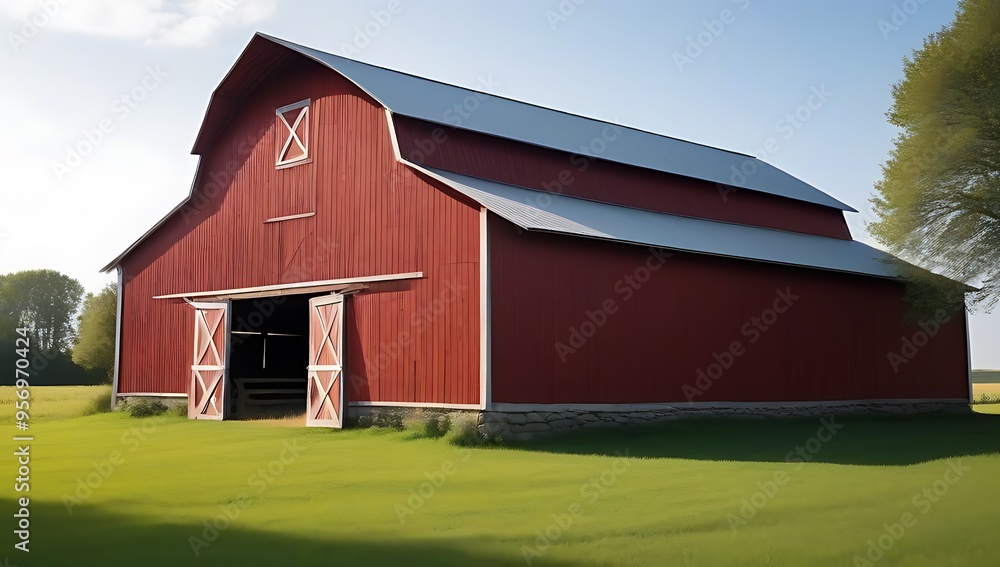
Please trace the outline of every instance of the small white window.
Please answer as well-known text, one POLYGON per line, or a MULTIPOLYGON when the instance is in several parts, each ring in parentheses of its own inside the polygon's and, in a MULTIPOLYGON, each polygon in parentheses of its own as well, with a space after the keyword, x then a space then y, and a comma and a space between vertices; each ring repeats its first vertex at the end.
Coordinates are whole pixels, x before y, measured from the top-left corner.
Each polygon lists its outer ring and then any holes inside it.
POLYGON ((282 107, 276 110, 276 120, 278 128, 278 148, 276 166, 281 167, 290 166, 305 162, 309 159, 309 116, 310 98, 296 103, 282 107))

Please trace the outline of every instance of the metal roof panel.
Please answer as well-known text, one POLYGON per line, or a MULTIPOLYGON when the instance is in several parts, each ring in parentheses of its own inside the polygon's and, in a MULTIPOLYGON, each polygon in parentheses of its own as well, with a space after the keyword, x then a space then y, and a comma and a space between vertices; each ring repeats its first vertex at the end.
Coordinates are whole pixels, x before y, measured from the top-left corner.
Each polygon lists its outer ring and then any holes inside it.
POLYGON ((657 247, 682 251, 888 278, 902 278, 895 264, 898 260, 889 254, 860 242, 667 214, 537 191, 433 168, 417 167, 433 177, 482 204, 489 210, 526 230, 542 231, 657 247))

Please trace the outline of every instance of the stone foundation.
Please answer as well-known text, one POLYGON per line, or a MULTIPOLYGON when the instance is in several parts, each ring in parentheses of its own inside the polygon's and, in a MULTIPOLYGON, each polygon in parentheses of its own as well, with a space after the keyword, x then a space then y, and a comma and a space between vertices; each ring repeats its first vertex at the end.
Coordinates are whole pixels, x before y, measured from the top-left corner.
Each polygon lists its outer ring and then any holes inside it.
POLYGON ((384 426, 401 425, 411 421, 426 421, 435 417, 442 419, 446 416, 452 423, 465 419, 474 421, 479 412, 478 410, 461 410, 441 408, 432 408, 388 406, 348 406, 345 416, 345 427, 351 427, 384 426))
POLYGON ((134 404, 142 400, 149 401, 158 401, 164 404, 171 410, 180 406, 187 407, 188 401, 187 397, 173 397, 151 396, 119 396, 115 401, 114 410, 125 410, 129 404, 134 404))
POLYGON ((680 419, 711 418, 760 419, 775 418, 816 417, 836 415, 889 415, 943 413, 970 413, 971 409, 967 402, 928 401, 907 403, 849 403, 833 405, 805 405, 754 407, 691 407, 679 406, 629 411, 575 410, 517 412, 513 411, 491 411, 479 412, 479 430, 482 435, 489 437, 499 436, 510 440, 526 440, 547 434, 580 428, 617 426, 661 422, 680 419))
MULTIPOLYGON (((423 423, 436 416, 444 427, 445 416, 452 427, 475 427, 484 438, 500 437, 506 440, 519 441, 579 428, 608 427, 653 423, 684 419, 714 418, 751 419, 767 419, 817 417, 840 415, 866 415, 945 414, 968 413, 972 411, 967 401, 867 402, 807 405, 800 404, 783 406, 776 404, 758 407, 723 407, 671 405, 639 406, 635 410, 569 409, 536 409, 532 411, 491 411, 389 406, 348 406, 345 418, 345 427, 400 426, 417 421, 423 423)), ((186 406, 187 398, 137 397, 118 398, 118 407, 144 399, 157 399, 169 407, 186 406)))

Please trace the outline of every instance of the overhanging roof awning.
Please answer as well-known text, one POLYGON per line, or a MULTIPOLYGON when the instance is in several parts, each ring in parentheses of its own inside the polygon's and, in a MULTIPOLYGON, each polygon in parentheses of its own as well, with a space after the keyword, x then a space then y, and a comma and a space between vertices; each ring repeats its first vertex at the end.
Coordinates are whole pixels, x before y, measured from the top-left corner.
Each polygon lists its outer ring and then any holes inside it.
POLYGON ((477 202, 499 216, 526 230, 547 232, 741 259, 896 279, 903 277, 898 267, 902 261, 887 253, 860 242, 674 215, 604 203, 538 191, 432 168, 409 164, 477 202))
POLYGON ((246 299, 261 297, 310 293, 355 291, 363 289, 371 283, 423 278, 423 272, 405 273, 347 278, 273 285, 217 290, 188 292, 154 296, 154 299, 246 299))

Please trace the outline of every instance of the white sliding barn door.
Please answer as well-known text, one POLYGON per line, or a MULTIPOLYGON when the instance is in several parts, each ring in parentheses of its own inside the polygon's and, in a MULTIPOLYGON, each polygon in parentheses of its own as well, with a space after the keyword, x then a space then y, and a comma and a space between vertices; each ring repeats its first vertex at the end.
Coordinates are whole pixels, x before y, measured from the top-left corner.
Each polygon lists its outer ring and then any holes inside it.
POLYGON ((230 304, 226 302, 219 303, 192 303, 194 310, 194 355, 188 392, 188 416, 192 419, 204 419, 221 420, 225 417, 227 369, 228 365, 230 304))
POLYGON ((340 428, 343 424, 344 400, 343 369, 344 302, 343 295, 331 295, 313 298, 309 302, 310 317, 309 326, 309 355, 307 397, 307 426, 340 428))

